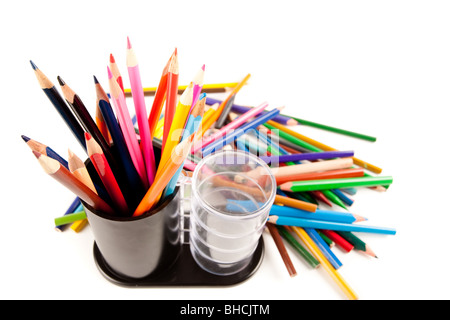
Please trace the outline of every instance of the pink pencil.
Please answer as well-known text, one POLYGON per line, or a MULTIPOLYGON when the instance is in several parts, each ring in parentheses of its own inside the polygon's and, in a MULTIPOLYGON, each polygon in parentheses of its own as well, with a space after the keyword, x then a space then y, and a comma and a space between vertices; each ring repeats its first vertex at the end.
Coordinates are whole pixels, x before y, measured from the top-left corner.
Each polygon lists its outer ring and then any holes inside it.
POLYGON ((224 136, 232 130, 236 129, 246 122, 264 111, 265 107, 266 109, 269 104, 265 102, 259 106, 251 109, 236 119, 225 126, 215 133, 209 136, 205 137, 200 141, 193 146, 192 151, 193 154, 207 146, 214 141, 224 136))
POLYGON ((117 81, 115 80, 109 67, 108 68, 108 74, 111 98, 118 118, 121 129, 133 163, 140 177, 143 184, 147 189, 149 188, 148 181, 143 158, 129 112, 126 103, 125 98, 117 81))
POLYGON ((202 88, 203 86, 205 69, 205 65, 202 66, 202 67, 196 75, 193 81, 194 85, 193 90, 193 101, 192 106, 193 108, 196 104, 201 93, 202 88))
POLYGON ((143 90, 139 68, 136 56, 130 42, 129 38, 127 38, 128 45, 127 46, 127 66, 130 79, 132 95, 135 107, 137 121, 138 123, 143 155, 148 181, 149 186, 153 184, 155 173, 155 159, 152 141, 150 134, 150 130, 147 118, 147 114, 143 90))

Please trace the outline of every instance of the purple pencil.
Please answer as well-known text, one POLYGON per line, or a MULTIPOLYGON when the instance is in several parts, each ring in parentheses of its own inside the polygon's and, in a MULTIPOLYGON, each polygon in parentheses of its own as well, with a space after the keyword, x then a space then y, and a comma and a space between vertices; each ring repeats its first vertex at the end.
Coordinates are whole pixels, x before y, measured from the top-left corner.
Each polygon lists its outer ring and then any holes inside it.
POLYGON ((259 156, 262 160, 269 164, 273 162, 274 163, 282 163, 299 161, 306 160, 311 160, 328 159, 339 158, 352 157, 355 153, 352 151, 330 151, 328 152, 316 152, 308 153, 294 154, 275 156, 259 156))
MULTIPOLYGON (((283 116, 284 115, 279 115, 272 119, 272 120, 278 123, 289 126, 293 126, 298 125, 298 121, 289 117, 283 116)), ((247 107, 234 104, 233 104, 231 108, 231 111, 236 113, 243 114, 253 108, 251 107, 247 107)), ((213 99, 215 98, 206 97, 206 99, 205 103, 208 105, 213 105, 217 103, 221 104, 223 102, 221 100, 213 99)), ((264 111, 265 114, 269 111, 264 111)))

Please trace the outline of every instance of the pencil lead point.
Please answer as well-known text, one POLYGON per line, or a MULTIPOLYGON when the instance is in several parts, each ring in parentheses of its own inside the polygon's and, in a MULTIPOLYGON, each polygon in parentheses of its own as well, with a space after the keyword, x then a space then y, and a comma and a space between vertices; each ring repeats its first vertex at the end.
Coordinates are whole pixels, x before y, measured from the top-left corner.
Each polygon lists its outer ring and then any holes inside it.
POLYGON ((108 67, 110 66, 107 66, 108 76, 109 79, 112 79, 113 77, 113 75, 110 68, 108 67))
POLYGON ((30 61, 31 65, 33 69, 33 70, 37 70, 38 68, 31 59, 30 61))
POLYGON ((115 63, 115 59, 112 53, 110 55, 110 63, 115 63))
POLYGON ((95 75, 93 76, 95 84, 99 84, 99 83, 95 75))
POLYGON ((202 69, 204 72, 205 70, 205 64, 203 64, 202 69))
POLYGON ((42 154, 38 152, 34 150, 32 151, 36 158, 39 159, 41 155, 42 154))
POLYGON ((85 132, 85 138, 88 142, 92 137, 88 132, 85 132))
POLYGON ((65 85, 65 83, 61 77, 59 76, 58 75, 57 79, 60 85, 63 86, 65 85))
POLYGON ((127 49, 131 49, 132 48, 131 43, 129 37, 127 37, 127 49))
POLYGON ((31 139, 30 138, 24 135, 21 135, 22 139, 26 142, 27 142, 31 139))

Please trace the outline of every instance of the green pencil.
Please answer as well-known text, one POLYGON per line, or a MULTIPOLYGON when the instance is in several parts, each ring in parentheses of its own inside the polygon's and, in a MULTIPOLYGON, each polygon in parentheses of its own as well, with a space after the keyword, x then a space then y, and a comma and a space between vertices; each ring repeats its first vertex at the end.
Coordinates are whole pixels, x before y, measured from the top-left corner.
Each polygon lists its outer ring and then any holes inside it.
POLYGON ((376 138, 374 137, 359 133, 346 130, 326 125, 302 119, 290 116, 292 119, 296 120, 299 124, 317 128, 349 136, 369 141, 374 142, 376 141, 376 138))
POLYGON ((264 126, 274 132, 276 129, 276 133, 282 138, 301 147, 305 148, 314 152, 322 152, 323 150, 316 147, 285 132, 281 130, 280 130, 273 126, 265 122, 264 126))
POLYGON ((337 205, 345 209, 346 210, 348 210, 346 206, 342 200, 335 194, 332 191, 328 190, 322 190, 323 194, 332 202, 337 205))
POLYGON ((286 227, 282 226, 277 226, 279 232, 283 238, 287 240, 287 241, 305 260, 312 268, 316 268, 320 265, 319 261, 312 256, 289 232, 286 227))
POLYGON ((289 192, 301 192, 306 191, 325 190, 345 188, 354 187, 371 187, 388 185, 392 184, 393 180, 392 176, 382 176, 376 177, 364 176, 366 177, 347 178, 335 179, 313 180, 302 181, 288 182, 279 186, 281 190, 289 192))
POLYGON ((367 245, 367 244, 351 232, 337 231, 335 232, 337 233, 355 247, 353 248, 355 249, 364 252, 369 255, 373 257, 378 258, 377 257, 373 251, 367 245))
POLYGON ((80 211, 80 212, 68 214, 54 219, 55 222, 55 226, 59 226, 72 223, 77 221, 86 219, 87 217, 85 211, 80 211))

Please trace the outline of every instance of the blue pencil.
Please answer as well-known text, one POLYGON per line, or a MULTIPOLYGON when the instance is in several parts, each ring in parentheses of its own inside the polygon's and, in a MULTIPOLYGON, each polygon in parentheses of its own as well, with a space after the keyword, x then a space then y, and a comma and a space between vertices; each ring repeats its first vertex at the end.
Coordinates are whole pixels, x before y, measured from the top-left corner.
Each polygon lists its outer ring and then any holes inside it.
POLYGON ((252 121, 245 124, 224 137, 218 139, 201 150, 204 157, 212 153, 221 149, 226 145, 232 142, 237 138, 241 136, 250 130, 254 129, 260 125, 267 122, 280 113, 280 110, 276 108, 273 110, 258 117, 252 121))
POLYGON ((332 251, 315 229, 309 228, 304 228, 305 231, 311 238, 316 244, 330 263, 336 270, 340 268, 343 264, 341 262, 332 251))
POLYGON ((391 228, 371 226, 362 225, 358 224, 349 224, 308 219, 288 217, 278 216, 273 215, 269 217, 268 221, 277 225, 294 226, 306 228, 322 229, 327 230, 340 231, 361 232, 381 234, 392 235, 396 235, 396 230, 391 228))

